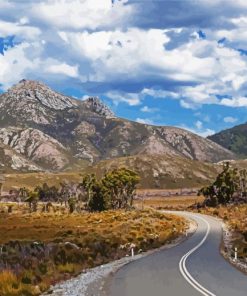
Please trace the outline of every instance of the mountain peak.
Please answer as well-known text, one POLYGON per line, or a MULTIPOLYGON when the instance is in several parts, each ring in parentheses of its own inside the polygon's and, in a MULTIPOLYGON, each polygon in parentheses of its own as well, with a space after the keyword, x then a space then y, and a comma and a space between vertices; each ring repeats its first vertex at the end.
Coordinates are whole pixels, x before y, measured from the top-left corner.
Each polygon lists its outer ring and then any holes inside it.
POLYGON ((21 101, 26 100, 42 104, 43 105, 52 109, 58 110, 62 110, 78 106, 77 105, 76 102, 70 98, 60 94, 50 89, 48 86, 41 82, 37 81, 22 79, 19 83, 10 88, 7 93, 11 98, 11 99, 21 101))
POLYGON ((102 116, 104 116, 108 118, 113 118, 117 117, 115 115, 108 106, 107 106, 101 101, 99 97, 90 97, 84 101, 83 102, 83 103, 89 110, 98 114, 102 116))

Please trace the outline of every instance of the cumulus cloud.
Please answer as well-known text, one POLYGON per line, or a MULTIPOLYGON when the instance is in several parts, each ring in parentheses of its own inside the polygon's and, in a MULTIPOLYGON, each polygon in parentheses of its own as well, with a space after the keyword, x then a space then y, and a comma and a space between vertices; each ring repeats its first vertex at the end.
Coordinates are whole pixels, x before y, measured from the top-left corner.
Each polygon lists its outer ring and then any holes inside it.
POLYGON ((31 26, 26 25, 26 23, 24 23, 25 19, 23 17, 18 24, 18 22, 14 22, 1 21, 0 19, 0 36, 2 37, 6 37, 12 35, 17 35, 17 36, 22 38, 23 39, 32 40, 36 40, 39 36, 41 34, 41 30, 38 28, 31 26))
POLYGON ((109 26, 121 24, 123 18, 132 13, 132 7, 123 5, 127 1, 116 1, 113 6, 111 1, 91 0, 75 0, 71 1, 65 0, 51 0, 39 3, 33 7, 33 16, 50 25, 54 26, 59 29, 85 29, 85 28, 94 30, 100 27, 109 27, 109 26))
POLYGON ((72 66, 65 63, 61 63, 61 64, 50 65, 47 69, 47 72, 54 74, 60 74, 75 78, 78 77, 78 66, 72 66))
POLYGON ((62 83, 71 79, 86 92, 103 93, 116 103, 123 102, 132 106, 139 105, 146 96, 162 99, 167 98, 179 100, 182 107, 196 109, 205 104, 215 104, 231 107, 247 107, 246 91, 247 87, 247 57, 238 50, 246 48, 247 20, 245 16, 247 12, 247 5, 245 0, 226 1, 222 0, 174 1, 145 1, 145 5, 139 1, 83 0, 41 0, 33 1, 5 0, 0 2, 0 37, 16 36, 15 48, 4 49, 4 56, 0 56, 0 83, 5 89, 23 77, 34 76, 46 80, 53 76, 62 83))
POLYGON ((232 107, 247 107, 247 97, 236 97, 234 98, 230 98, 232 99, 226 98, 222 99, 220 102, 220 104, 225 106, 232 107))

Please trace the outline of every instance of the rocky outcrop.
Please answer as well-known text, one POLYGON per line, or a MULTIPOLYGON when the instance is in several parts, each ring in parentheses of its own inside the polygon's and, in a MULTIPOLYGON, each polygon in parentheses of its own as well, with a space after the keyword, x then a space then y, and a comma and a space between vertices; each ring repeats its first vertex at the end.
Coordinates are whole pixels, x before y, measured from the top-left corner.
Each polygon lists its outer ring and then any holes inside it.
POLYGON ((114 118, 116 117, 114 113, 104 104, 102 102, 98 97, 89 97, 89 98, 84 101, 83 100, 83 105, 90 110, 90 111, 105 117, 108 118, 114 118))
POLYGON ((4 144, 9 146, 15 150, 18 153, 24 156, 28 159, 44 168, 51 168, 54 170, 59 170, 65 168, 66 165, 68 165, 69 161, 66 155, 66 149, 61 143, 40 131, 35 129, 27 128, 29 129, 24 129, 13 127, 0 129, 0 138, 4 144))
POLYGON ((18 153, 13 149, 8 146, 1 143, 0 144, 0 170, 4 172, 21 171, 27 172, 42 171, 42 168, 37 165, 30 160, 29 160, 24 156, 18 153))

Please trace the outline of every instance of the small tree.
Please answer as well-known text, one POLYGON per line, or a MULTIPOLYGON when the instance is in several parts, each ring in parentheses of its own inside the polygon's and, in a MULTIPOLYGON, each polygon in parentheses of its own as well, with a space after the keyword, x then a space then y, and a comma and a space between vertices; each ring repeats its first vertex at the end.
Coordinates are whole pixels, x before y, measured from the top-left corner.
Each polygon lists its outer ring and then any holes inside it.
POLYGON ((215 181, 211 185, 207 187, 203 187, 198 193, 199 194, 203 194, 205 197, 205 204, 209 206, 216 206, 219 204, 226 204, 232 201, 233 199, 234 194, 238 192, 240 188, 240 177, 238 169, 235 169, 231 168, 229 162, 228 162, 223 165, 223 170, 217 177, 215 181))
POLYGON ((28 194, 28 196, 25 201, 26 202, 30 205, 29 206, 30 212, 36 212, 37 210, 38 204, 38 200, 39 200, 37 192, 30 191, 28 194))
POLYGON ((128 205, 132 206, 135 193, 136 187, 140 179, 138 175, 133 171, 129 170, 125 168, 120 169, 116 170, 106 173, 102 180, 102 184, 103 184, 110 203, 110 207, 114 209, 126 208, 128 205))
POLYGON ((75 211, 76 205, 76 199, 74 197, 70 197, 68 201, 69 208, 69 212, 72 213, 75 211))
POLYGON ((87 206, 90 211, 99 211, 99 212, 103 211, 107 209, 106 201, 106 197, 104 191, 104 189, 101 182, 95 182, 91 189, 92 189, 92 193, 91 197, 88 202, 87 206))

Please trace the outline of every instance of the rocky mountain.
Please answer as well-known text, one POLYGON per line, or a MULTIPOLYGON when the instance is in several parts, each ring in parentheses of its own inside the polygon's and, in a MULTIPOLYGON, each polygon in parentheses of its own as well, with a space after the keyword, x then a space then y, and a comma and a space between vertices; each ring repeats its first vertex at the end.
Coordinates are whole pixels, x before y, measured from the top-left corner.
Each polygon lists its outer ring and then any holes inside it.
POLYGON ((245 123, 226 130, 224 130, 216 134, 209 137, 208 136, 209 139, 231 151, 237 155, 241 158, 247 157, 247 123, 245 123))
POLYGON ((85 167, 89 164, 94 164, 101 160, 136 155, 162 155, 173 157, 177 156, 202 161, 215 162, 225 159, 234 159, 233 153, 208 139, 203 138, 188 131, 172 127, 161 127, 146 125, 115 117, 113 112, 96 97, 92 97, 82 101, 57 93, 42 83, 35 81, 23 80, 0 96, 0 142, 20 156, 41 169, 58 171, 76 169, 85 167))

